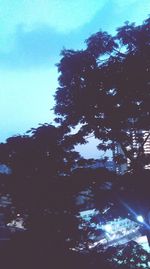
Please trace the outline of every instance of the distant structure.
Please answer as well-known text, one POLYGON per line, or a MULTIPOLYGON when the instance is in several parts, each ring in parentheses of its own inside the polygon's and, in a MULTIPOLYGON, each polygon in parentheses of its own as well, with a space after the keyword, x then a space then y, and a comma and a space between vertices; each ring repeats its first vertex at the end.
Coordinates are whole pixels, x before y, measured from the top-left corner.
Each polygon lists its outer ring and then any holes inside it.
MULTIPOLYGON (((115 161, 110 159, 105 161, 105 160, 98 159, 94 159, 88 164, 80 165, 75 167, 74 170, 78 168, 90 168, 94 170, 95 169, 104 168, 112 172, 117 172, 115 173, 123 174, 126 169, 127 165, 126 164, 120 165, 116 164, 115 161)), ((119 146, 118 148, 115 149, 119 150, 119 146)))
MULTIPOLYGON (((117 162, 113 161, 114 163, 115 168, 115 172, 118 174, 124 174, 128 167, 127 162, 126 163, 118 164, 117 162)), ((113 152, 113 158, 115 158, 115 156, 120 155, 124 155, 124 153, 121 148, 117 143, 115 146, 115 148, 113 152)))
POLYGON ((115 161, 109 160, 105 161, 99 160, 95 159, 97 160, 94 160, 93 164, 92 164, 87 167, 89 167, 93 169, 101 168, 105 168, 109 170, 110 171, 115 172, 116 170, 116 166, 114 162, 115 161))
MULTIPOLYGON (((148 131, 141 130, 140 133, 142 139, 143 137, 143 141, 146 141, 143 146, 144 153, 145 155, 150 154, 150 132, 148 131)), ((136 159, 137 155, 136 149, 138 152, 138 150, 140 146, 138 139, 138 137, 135 131, 132 131, 128 133, 131 134, 132 142, 131 146, 128 146, 126 149, 128 150, 135 149, 134 156, 136 159)), ((131 162, 127 157, 127 162, 124 164, 116 164, 116 172, 120 174, 123 174, 127 169, 130 165, 130 161, 131 162)), ((116 146, 114 152, 114 156, 120 154, 124 155, 124 154, 120 146, 116 144, 116 146)), ((150 164, 146 164, 144 168, 146 169, 150 169, 150 164)))
MULTIPOLYGON (((127 157, 126 163, 118 164, 113 160, 108 160, 105 162, 104 162, 100 160, 95 160, 95 163, 90 166, 92 168, 98 168, 103 167, 111 171, 113 171, 117 173, 118 174, 124 174, 127 170, 130 165, 130 161, 127 157)), ((149 131, 141 130, 140 132, 141 136, 145 142, 143 148, 145 156, 146 155, 150 154, 150 133, 149 131)), ((138 151, 140 145, 138 139, 138 137, 135 131, 131 131, 130 134, 131 134, 132 142, 131 146, 127 148, 127 150, 134 149, 135 149, 134 155, 135 159, 137 157, 137 153, 136 150, 138 151)), ((113 157, 114 157, 118 155, 124 155, 124 153, 120 146, 117 143, 113 152, 113 157)), ((146 164, 144 168, 146 169, 150 169, 150 164, 146 164)))
MULTIPOLYGON (((78 168, 93 168, 91 169, 105 168, 109 170, 110 171, 115 172, 120 175, 125 173, 128 169, 130 167, 130 163, 131 161, 127 158, 126 160, 126 157, 120 145, 116 143, 114 148, 115 148, 113 152, 112 151, 113 158, 111 159, 105 160, 107 161, 100 159, 91 159, 91 163, 90 161, 89 164, 76 166, 75 169, 78 168), (121 164, 120 164, 115 161, 115 157, 119 155, 124 155, 126 162, 121 164)), ((135 150, 134 155, 135 159, 137 157, 137 153, 140 145, 138 139, 139 136, 137 134, 134 130, 132 131, 128 131, 129 135, 131 135, 131 137, 132 143, 131 141, 131 146, 126 147, 127 150, 131 150, 131 149, 135 150)), ((140 133, 142 139, 143 137, 143 141, 146 141, 143 146, 144 153, 145 155, 150 154, 150 132, 148 131, 141 130, 140 133)), ((150 169, 150 164, 146 164, 144 168, 146 169, 150 169)))
MULTIPOLYGON (((145 144, 144 145, 144 153, 146 154, 150 154, 150 138, 148 130, 147 132, 146 130, 143 134, 145 140, 147 137, 147 140, 145 144)), ((145 164, 145 169, 150 169, 150 164, 146 165, 145 164)))
MULTIPOLYGON (((145 155, 150 154, 150 134, 149 136, 150 132, 149 131, 141 130, 140 132, 141 136, 145 142, 143 146, 143 152, 145 155)), ((132 134, 132 148, 138 150, 140 145, 139 144, 138 139, 137 141, 137 136, 135 131, 132 131, 131 136, 132 134)), ((150 164, 147 165, 146 164, 144 168, 146 169, 150 169, 150 164)), ((130 164, 130 160, 128 158, 127 160, 127 166, 131 165, 130 164)), ((134 155, 135 159, 137 157, 137 153, 135 151, 134 155)))

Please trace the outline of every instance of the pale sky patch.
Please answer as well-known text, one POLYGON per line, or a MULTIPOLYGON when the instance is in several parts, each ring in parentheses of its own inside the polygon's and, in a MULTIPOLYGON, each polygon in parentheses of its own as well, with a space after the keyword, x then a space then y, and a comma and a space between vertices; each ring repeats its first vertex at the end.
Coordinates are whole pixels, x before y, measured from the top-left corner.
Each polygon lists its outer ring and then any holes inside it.
POLYGON ((40 123, 48 122, 52 122, 54 116, 51 110, 54 105, 54 101, 53 97, 55 90, 57 86, 57 73, 55 68, 53 68, 48 71, 44 71, 17 72, 15 71, 7 72, 0 71, 0 86, 1 84, 0 95, 0 139, 1 141, 9 135, 13 135, 17 133, 23 133, 32 127, 36 127, 40 123))
MULTIPOLYGON (((128 1, 122 0, 113 0, 114 5, 118 6, 117 7, 118 9, 118 7, 122 9, 123 8, 127 7, 135 3, 137 3, 137 1, 138 0, 126 0, 128 1)), ((139 0, 138 1, 141 2, 139 0)))
POLYGON ((143 1, 137 0, 127 0, 129 1, 121 0, 113 0, 114 6, 116 10, 117 13, 126 13, 128 18, 127 20, 131 20, 129 21, 132 22, 142 23, 145 18, 146 20, 146 15, 147 17, 150 13, 150 1, 148 0, 141 0, 143 1))

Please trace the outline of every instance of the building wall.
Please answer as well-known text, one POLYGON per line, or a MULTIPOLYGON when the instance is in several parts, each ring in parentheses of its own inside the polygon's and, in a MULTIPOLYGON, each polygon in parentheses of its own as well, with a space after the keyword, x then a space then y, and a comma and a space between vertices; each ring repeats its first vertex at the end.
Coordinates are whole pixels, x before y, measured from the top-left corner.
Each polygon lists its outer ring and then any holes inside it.
MULTIPOLYGON (((132 138, 132 142, 131 146, 128 146, 128 150, 134 149, 138 151, 140 145, 138 141, 138 136, 137 136, 135 131, 131 131, 130 133, 132 138)), ((127 159, 127 164, 125 165, 116 166, 116 170, 119 170, 116 172, 123 173, 130 165, 130 161, 131 160, 127 159)), ((144 151, 144 154, 150 154, 150 136, 149 136, 143 147, 144 151)), ((140 131, 141 136, 142 135, 144 141, 146 139, 149 133, 149 131, 145 131, 144 130, 140 131)), ((120 146, 117 146, 116 149, 116 153, 114 154, 123 154, 123 151, 122 151, 120 146)), ((145 169, 150 169, 150 164, 146 165, 145 164, 145 169)), ((136 159, 137 155, 137 152, 134 152, 134 156, 136 159)))
MULTIPOLYGON (((145 144, 144 145, 144 153, 146 154, 150 154, 150 136, 149 136, 145 144)), ((147 135, 148 137, 149 132, 148 131, 144 131, 143 134, 144 139, 146 139, 147 135)), ((145 164, 145 169, 150 169, 150 164, 146 165, 145 164)))

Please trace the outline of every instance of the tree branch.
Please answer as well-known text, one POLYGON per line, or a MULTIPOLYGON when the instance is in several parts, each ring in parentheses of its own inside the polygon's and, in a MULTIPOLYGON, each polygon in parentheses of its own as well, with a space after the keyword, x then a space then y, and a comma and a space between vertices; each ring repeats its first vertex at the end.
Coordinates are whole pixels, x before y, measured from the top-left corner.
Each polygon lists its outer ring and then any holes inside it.
POLYGON ((120 145, 126 157, 132 161, 133 161, 133 159, 131 155, 124 145, 122 145, 124 144, 120 142, 120 145))

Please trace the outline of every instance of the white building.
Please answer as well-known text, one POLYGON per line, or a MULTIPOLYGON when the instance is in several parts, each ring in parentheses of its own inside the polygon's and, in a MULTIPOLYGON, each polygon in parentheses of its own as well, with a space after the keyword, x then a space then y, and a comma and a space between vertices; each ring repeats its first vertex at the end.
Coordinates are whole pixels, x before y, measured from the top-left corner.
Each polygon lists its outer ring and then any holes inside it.
MULTIPOLYGON (((139 133, 143 141, 143 152, 145 155, 150 154, 150 132, 148 131, 141 130, 141 131, 137 133, 134 131, 129 132, 129 133, 131 136, 132 142, 130 146, 126 147, 126 149, 130 151, 131 149, 135 150, 133 157, 136 159, 136 158, 138 155, 138 150, 141 144, 140 142, 139 144, 139 133)), ((116 165, 116 172, 120 173, 120 174, 124 173, 127 169, 127 167, 129 167, 131 162, 129 158, 127 158, 127 163, 122 165, 116 165)), ((117 145, 115 150, 114 154, 124 154, 120 146, 117 145)), ((148 165, 145 165, 145 169, 150 169, 150 164, 146 164, 148 165)))

